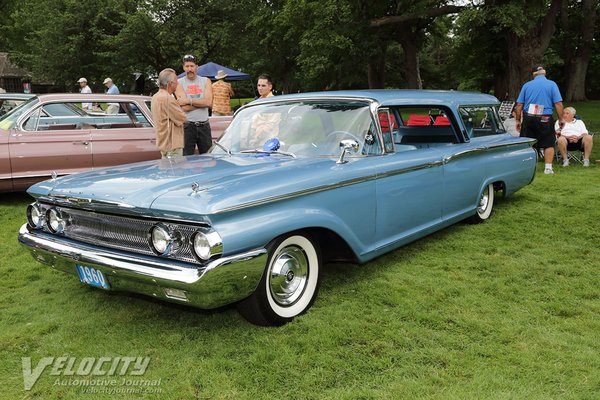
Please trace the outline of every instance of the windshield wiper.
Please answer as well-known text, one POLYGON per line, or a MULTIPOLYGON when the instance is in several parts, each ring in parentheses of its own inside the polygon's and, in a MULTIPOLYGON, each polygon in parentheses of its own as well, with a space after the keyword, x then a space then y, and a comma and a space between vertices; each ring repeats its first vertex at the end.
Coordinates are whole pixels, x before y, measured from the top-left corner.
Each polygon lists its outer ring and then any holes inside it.
POLYGON ((214 142, 214 146, 215 145, 223 150, 229 155, 231 156, 232 154, 231 150, 230 150, 223 145, 218 142, 214 142))
POLYGON ((296 155, 290 152, 278 151, 276 150, 272 151, 259 149, 256 149, 252 150, 244 150, 239 153, 254 154, 277 154, 282 155, 289 156, 293 158, 297 158, 296 155))

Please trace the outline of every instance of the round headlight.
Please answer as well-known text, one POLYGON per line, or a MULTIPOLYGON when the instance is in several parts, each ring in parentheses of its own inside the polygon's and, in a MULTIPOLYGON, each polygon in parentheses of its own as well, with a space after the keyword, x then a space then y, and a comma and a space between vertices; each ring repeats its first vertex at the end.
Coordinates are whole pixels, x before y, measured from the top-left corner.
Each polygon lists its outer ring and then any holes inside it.
POLYGON ((61 212, 53 208, 48 211, 46 215, 47 225, 49 229, 52 233, 61 233, 64 231, 66 224, 66 220, 61 212))
POLYGON ((180 235, 178 232, 174 232, 168 229, 168 227, 163 224, 158 224, 151 228, 150 233, 150 244, 153 251, 158 255, 166 256, 175 251, 179 246, 181 241, 180 239, 180 235))
POLYGON ((219 234, 211 228, 201 228, 192 235, 191 244, 195 257, 201 262, 206 261, 216 256, 220 256, 223 252, 223 247, 222 240, 219 234))
POLYGON ((196 232, 193 239, 193 248, 196 255, 202 260, 208 260, 211 256, 211 246, 209 241, 207 237, 204 233, 200 232, 196 232))
POLYGON ((31 203, 27 208, 27 217, 28 223, 31 228, 38 229, 42 229, 44 222, 44 214, 40 206, 36 203, 31 203))

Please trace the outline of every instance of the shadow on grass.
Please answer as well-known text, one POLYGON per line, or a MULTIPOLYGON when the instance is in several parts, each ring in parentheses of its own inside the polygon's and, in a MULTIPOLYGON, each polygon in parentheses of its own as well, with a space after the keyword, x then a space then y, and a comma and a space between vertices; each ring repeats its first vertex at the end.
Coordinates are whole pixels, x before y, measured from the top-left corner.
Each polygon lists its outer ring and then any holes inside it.
POLYGON ((10 193, 0 193, 0 205, 14 205, 18 203, 26 202, 30 202, 34 199, 30 195, 25 192, 14 192, 10 193))

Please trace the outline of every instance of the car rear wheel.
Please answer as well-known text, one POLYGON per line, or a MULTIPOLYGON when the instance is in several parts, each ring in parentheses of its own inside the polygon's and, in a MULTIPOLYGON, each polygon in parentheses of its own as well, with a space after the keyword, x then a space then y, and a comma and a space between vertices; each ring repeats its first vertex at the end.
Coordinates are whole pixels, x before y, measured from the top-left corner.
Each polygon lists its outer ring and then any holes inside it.
POLYGON ((321 258, 317 244, 309 236, 302 234, 293 234, 278 238, 267 247, 269 255, 266 270, 255 292, 249 297, 238 304, 238 309, 241 315, 254 324, 266 326, 272 325, 277 326, 282 325, 308 310, 315 300, 318 290, 321 265, 321 258))
POLYGON ((494 188, 493 184, 489 184, 484 190, 480 198, 478 206, 475 214, 468 220, 472 223, 479 223, 483 222, 488 219, 491 215, 493 207, 494 201, 494 188))

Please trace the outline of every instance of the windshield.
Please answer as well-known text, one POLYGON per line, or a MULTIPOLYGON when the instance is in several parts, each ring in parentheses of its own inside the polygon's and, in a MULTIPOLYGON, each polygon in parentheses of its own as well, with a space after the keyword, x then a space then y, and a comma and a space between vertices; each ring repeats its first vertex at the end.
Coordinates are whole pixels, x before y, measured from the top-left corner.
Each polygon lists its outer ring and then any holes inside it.
POLYGON ((248 107, 238 112, 219 143, 223 147, 215 146, 212 153, 225 153, 224 147, 235 153, 240 152, 271 152, 290 153, 296 156, 340 156, 340 141, 347 139, 358 141, 359 151, 353 156, 360 156, 381 153, 368 102, 349 100, 316 100, 314 101, 297 101, 263 104, 248 107))
POLYGON ((9 130, 14 128, 19 117, 30 110, 34 106, 39 103, 39 99, 37 97, 33 97, 21 105, 13 109, 9 112, 0 118, 0 129, 5 130, 9 130))

